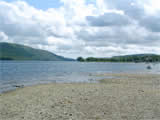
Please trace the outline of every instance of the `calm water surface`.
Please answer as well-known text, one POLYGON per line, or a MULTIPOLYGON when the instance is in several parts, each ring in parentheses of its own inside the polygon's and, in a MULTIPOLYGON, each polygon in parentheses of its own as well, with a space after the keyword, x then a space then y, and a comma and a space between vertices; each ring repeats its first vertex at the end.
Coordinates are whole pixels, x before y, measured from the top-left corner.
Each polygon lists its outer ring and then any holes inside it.
POLYGON ((147 72, 156 73, 160 74, 160 64, 151 64, 152 68, 151 70, 146 70, 147 64, 143 63, 93 63, 70 62, 58 62, 34 61, 0 61, 0 92, 2 92, 15 89, 16 84, 17 85, 23 85, 25 86, 38 84, 45 83, 51 83, 55 82, 59 83, 80 82, 94 82, 97 80, 95 79, 100 79, 99 77, 93 76, 93 74, 108 73, 118 73, 123 72, 127 73, 138 72, 144 72, 149 73, 147 72))

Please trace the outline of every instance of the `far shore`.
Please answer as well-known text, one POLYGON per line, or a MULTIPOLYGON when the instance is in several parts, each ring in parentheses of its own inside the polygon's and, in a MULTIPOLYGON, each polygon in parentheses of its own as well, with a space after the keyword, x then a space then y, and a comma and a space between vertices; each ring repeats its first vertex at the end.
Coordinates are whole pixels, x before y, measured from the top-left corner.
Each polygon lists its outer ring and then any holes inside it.
POLYGON ((103 79, 98 83, 58 83, 38 85, 21 88, 11 91, 0 94, 0 119, 5 120, 160 120, 160 74, 148 74, 142 73, 136 74, 122 73, 116 74, 102 74, 98 76, 112 76, 112 78, 107 79, 103 79))

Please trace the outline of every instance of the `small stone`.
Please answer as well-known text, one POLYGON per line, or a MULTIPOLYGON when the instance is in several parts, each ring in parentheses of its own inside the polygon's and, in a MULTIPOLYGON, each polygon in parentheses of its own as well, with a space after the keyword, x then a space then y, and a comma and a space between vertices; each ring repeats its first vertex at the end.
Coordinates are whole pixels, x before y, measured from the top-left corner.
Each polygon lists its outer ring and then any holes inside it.
POLYGON ((51 106, 51 108, 55 108, 55 106, 51 106))
POLYGON ((88 99, 87 98, 83 99, 87 101, 88 99))

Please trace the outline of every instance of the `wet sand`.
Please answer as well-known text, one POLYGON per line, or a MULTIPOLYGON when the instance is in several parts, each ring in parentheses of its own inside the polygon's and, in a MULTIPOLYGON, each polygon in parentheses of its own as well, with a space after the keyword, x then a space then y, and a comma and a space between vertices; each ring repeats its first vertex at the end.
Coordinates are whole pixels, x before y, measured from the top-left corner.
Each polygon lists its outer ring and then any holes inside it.
POLYGON ((160 120, 160 75, 152 74, 127 74, 123 73, 121 74, 104 74, 98 76, 110 76, 113 78, 100 80, 100 83, 81 83, 59 84, 53 84, 39 85, 22 88, 17 89, 17 90, 1 94, 0 95, 0 120, 160 120))

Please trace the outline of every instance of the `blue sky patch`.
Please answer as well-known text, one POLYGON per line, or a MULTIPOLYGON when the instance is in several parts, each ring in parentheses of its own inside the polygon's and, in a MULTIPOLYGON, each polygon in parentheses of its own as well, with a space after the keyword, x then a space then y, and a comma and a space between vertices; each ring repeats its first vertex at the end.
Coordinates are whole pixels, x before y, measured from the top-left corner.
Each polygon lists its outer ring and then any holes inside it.
MULTIPOLYGON (((34 6, 36 8, 45 10, 49 8, 57 8, 61 6, 62 5, 64 4, 59 1, 61 0, 19 0, 20 1, 24 1, 28 3, 30 5, 34 6)), ((3 0, 9 2, 17 1, 17 0, 3 0)))

